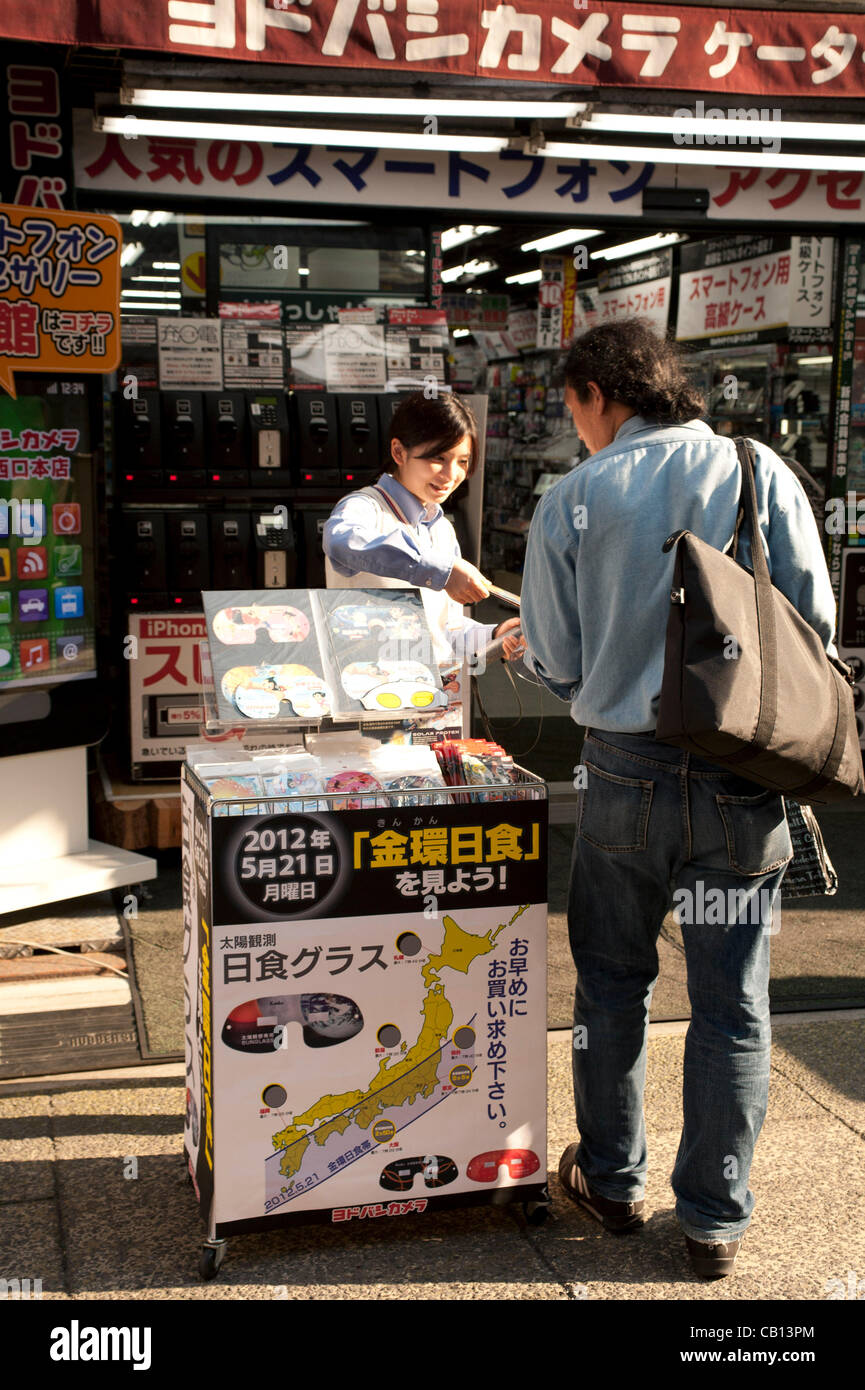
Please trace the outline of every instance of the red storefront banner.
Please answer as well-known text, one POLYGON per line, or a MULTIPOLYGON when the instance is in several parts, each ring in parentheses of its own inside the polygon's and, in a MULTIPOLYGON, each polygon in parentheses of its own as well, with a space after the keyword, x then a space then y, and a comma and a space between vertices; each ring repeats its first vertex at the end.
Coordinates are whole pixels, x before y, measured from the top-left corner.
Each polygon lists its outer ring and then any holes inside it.
POLYGON ((765 96, 862 96, 865 14, 759 11, 714 7, 552 0, 524 0, 494 5, 484 0, 369 0, 197 0, 40 0, 38 6, 0 0, 0 34, 13 38, 298 65, 454 74, 570 85, 633 87, 765 96))

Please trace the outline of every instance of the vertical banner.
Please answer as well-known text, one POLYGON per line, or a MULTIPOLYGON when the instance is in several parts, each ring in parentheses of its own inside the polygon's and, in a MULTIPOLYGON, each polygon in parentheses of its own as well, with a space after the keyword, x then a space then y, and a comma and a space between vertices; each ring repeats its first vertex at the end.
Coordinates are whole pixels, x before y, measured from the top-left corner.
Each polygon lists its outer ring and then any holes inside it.
POLYGON ((865 243, 858 238, 843 241, 839 258, 840 293, 836 302, 840 304, 835 345, 835 368, 832 460, 826 507, 830 575, 839 607, 837 644, 840 656, 852 667, 857 684, 854 694, 860 743, 865 747, 865 315, 859 315, 858 307, 865 283, 865 243))
POLYGON ((210 911, 210 869, 208 851, 208 821, 206 800, 184 778, 181 782, 183 929, 184 1024, 186 1075, 186 1108, 184 1130, 184 1148, 188 1169, 205 1221, 209 1228, 214 1184, 214 1106, 212 990, 212 919, 210 911))
POLYGON ((1 73, 5 120, 0 123, 0 202, 60 210, 71 207, 73 200, 72 149, 70 107, 61 97, 62 64, 50 56, 55 50, 37 49, 30 45, 5 45, 1 73))
POLYGON ((575 305, 576 291, 576 271, 571 256, 542 254, 540 258, 541 278, 538 288, 537 333, 537 347, 556 349, 565 347, 574 335, 576 327, 575 305))
POLYGON ((441 231, 432 231, 431 236, 431 277, 430 281, 431 287, 430 291, 432 307, 438 310, 442 309, 443 285, 441 275, 443 263, 442 258, 441 231))
POLYGON ((537 329, 536 340, 538 349, 557 349, 561 347, 564 316, 565 278, 565 257, 558 255, 543 254, 540 258, 541 279, 538 288, 537 329))

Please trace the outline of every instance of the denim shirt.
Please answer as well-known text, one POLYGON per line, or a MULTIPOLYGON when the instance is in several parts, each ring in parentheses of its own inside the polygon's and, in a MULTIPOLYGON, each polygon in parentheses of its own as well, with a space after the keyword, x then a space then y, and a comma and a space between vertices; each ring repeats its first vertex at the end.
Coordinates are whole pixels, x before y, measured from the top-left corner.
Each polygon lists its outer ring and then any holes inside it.
MULTIPOLYGON (((740 467, 734 443, 699 420, 668 426, 634 415, 621 425, 612 443, 585 460, 542 496, 529 531, 521 600, 522 628, 530 651, 526 663, 556 696, 571 703, 572 718, 580 725, 618 733, 654 732, 660 695, 675 552, 661 549, 670 533, 684 528, 720 551, 731 543, 740 493, 740 467)), ((808 499, 792 471, 770 448, 755 442, 758 521, 772 581, 813 628, 833 656, 836 608, 820 536, 808 499)), ((752 563, 747 521, 740 534, 738 558, 745 565, 752 563)))

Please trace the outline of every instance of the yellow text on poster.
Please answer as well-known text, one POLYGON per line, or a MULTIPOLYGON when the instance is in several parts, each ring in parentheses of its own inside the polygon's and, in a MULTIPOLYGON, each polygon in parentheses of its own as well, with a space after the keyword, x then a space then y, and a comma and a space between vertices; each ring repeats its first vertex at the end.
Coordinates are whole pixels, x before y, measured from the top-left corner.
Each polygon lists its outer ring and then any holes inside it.
POLYGON ((111 372, 119 365, 121 350, 120 332, 121 230, 114 218, 100 215, 0 204, 0 385, 15 398, 14 372, 111 372))

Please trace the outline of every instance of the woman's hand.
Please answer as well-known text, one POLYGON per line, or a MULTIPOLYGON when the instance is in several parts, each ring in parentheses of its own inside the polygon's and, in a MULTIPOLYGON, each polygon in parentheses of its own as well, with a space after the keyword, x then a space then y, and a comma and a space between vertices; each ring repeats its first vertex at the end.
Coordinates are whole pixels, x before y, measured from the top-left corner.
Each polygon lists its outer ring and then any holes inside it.
POLYGON ((503 654, 506 660, 513 660, 521 658, 526 650, 526 643, 521 632, 516 631, 520 626, 520 616, 512 616, 498 625, 493 635, 495 639, 504 636, 503 649, 503 654), (514 634, 510 636, 505 636, 510 632, 514 634))
POLYGON ((473 603, 489 597, 489 589, 486 581, 480 571, 473 565, 459 558, 454 564, 444 589, 451 599, 461 604, 473 603))

